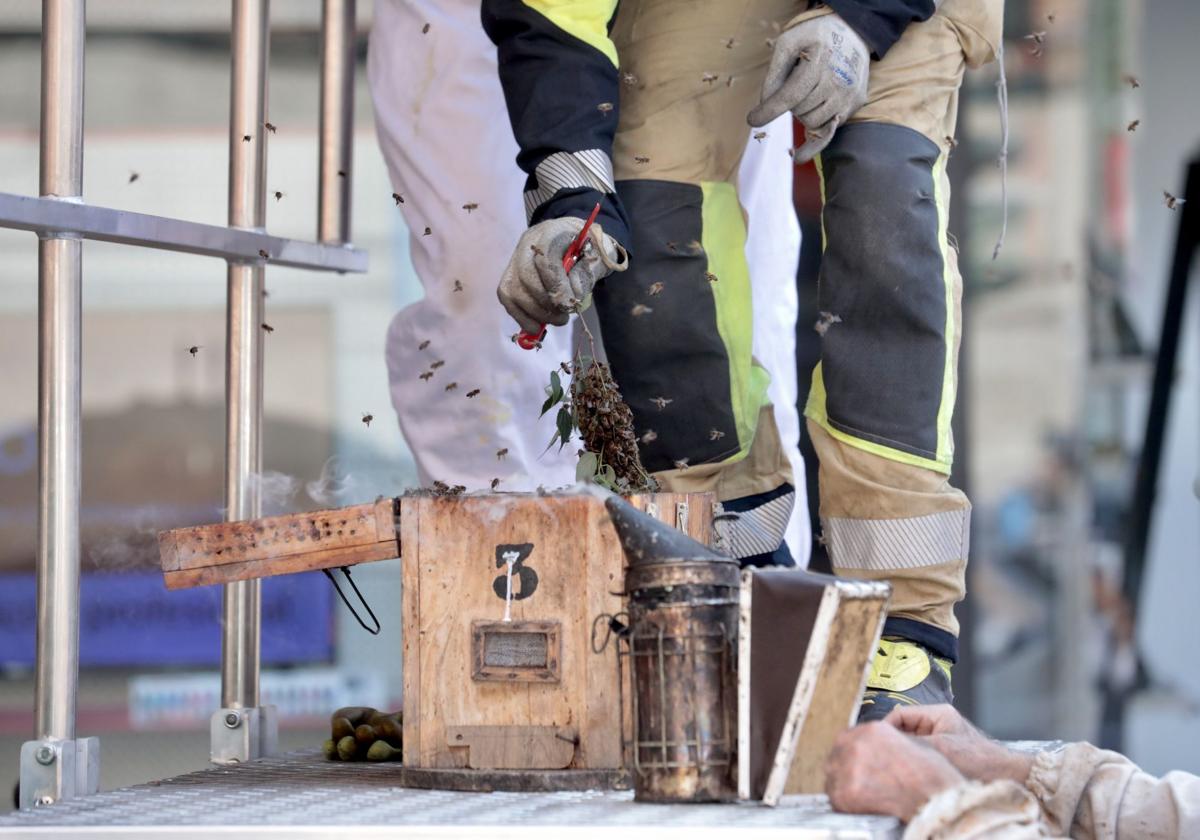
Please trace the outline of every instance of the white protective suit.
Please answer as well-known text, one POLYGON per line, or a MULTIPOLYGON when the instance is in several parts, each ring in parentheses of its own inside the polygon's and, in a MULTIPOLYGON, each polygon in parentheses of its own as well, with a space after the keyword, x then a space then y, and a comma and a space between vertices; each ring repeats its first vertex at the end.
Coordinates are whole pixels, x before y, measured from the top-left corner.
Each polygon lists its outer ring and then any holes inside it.
MULTIPOLYGON (((376 0, 369 49, 368 72, 379 140, 410 236, 412 265, 425 291, 425 298, 397 313, 389 329, 386 348, 392 403, 424 484, 436 479, 476 490, 500 478, 500 490, 529 490, 574 482, 575 447, 545 450, 554 432, 552 416, 537 420, 550 370, 571 357, 570 329, 551 328, 540 352, 523 351, 509 340, 518 328, 496 300, 496 285, 525 224, 522 196, 526 176, 516 165, 517 144, 513 138, 498 77, 496 49, 482 29, 479 3, 471 0, 376 0), (445 362, 423 381, 420 377, 436 360, 445 362)), ((807 564, 810 544, 803 466, 796 444, 799 435, 794 338, 797 304, 795 282, 800 233, 792 206, 791 115, 784 114, 761 142, 749 142, 739 175, 741 197, 750 218, 746 250, 753 283, 754 353, 773 378, 770 388, 778 428, 793 464, 796 501, 786 537, 798 565, 807 564)))

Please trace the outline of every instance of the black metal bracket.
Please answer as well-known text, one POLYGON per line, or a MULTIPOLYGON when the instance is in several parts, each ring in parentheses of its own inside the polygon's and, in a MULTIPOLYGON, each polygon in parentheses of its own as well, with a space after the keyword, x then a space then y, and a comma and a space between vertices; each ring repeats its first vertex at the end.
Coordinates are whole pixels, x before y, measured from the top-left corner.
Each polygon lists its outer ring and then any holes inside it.
POLYGON ((381 628, 380 623, 351 577, 350 569, 347 565, 339 568, 374 624, 374 629, 368 626, 340 588, 330 569, 324 569, 323 571, 333 585, 339 596, 347 608, 358 622, 362 628, 373 635, 378 635, 381 628))

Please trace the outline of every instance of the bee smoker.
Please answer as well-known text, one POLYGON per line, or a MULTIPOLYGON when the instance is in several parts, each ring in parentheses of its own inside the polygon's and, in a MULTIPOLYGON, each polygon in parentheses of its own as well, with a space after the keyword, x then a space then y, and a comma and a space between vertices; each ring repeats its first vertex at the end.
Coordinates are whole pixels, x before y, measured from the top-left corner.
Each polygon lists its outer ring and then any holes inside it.
POLYGON ((629 627, 618 650, 629 662, 633 737, 629 759, 632 765, 635 800, 651 802, 722 802, 736 799, 736 655, 740 570, 738 564, 613 496, 605 502, 628 561, 624 588, 628 601, 629 627))

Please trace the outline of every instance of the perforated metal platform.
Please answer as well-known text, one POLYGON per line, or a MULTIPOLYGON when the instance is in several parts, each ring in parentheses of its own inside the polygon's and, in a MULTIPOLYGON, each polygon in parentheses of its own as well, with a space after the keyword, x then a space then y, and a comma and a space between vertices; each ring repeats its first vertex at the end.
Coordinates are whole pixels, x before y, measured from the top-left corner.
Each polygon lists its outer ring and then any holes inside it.
POLYGON ((295 837, 312 838, 529 838, 600 838, 622 840, 646 836, 700 840, 710 837, 783 836, 790 838, 899 838, 899 823, 888 818, 832 814, 824 797, 787 797, 777 809, 750 803, 722 805, 661 805, 634 803, 630 792, 468 793, 414 790, 397 786, 398 765, 328 762, 315 751, 302 751, 233 767, 214 768, 145 785, 112 791, 31 811, 0 815, 0 837, 186 838, 295 837))

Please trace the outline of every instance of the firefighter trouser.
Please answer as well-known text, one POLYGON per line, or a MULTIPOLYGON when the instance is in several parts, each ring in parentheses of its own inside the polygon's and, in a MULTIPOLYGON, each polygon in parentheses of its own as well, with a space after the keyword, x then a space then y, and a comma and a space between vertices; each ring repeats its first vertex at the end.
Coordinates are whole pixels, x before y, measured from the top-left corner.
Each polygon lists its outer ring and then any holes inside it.
MULTIPOLYGON (((867 101, 819 158, 824 206, 820 306, 829 322, 806 413, 820 460, 820 510, 834 568, 841 575, 889 580, 894 586, 889 631, 916 638, 952 660, 957 657, 954 606, 964 595, 970 504, 947 480, 954 452, 950 429, 957 382, 961 280, 946 234, 949 194, 946 169, 964 68, 992 61, 1000 35, 1002 0, 947 0, 929 21, 912 24, 881 61, 872 61, 867 101)), ((747 137, 744 116, 757 102, 777 22, 797 23, 829 10, 793 0, 645 0, 621 5, 613 32, 624 80, 614 155, 617 188, 632 223, 631 270, 597 289, 596 303, 613 372, 633 412, 639 433, 656 432, 642 449, 645 463, 668 489, 716 489, 721 499, 769 491, 790 478, 764 400, 767 376, 750 355, 750 282, 744 258, 745 221, 733 181, 747 137)))

